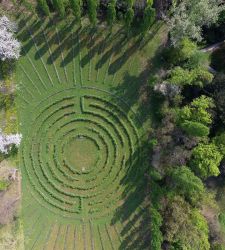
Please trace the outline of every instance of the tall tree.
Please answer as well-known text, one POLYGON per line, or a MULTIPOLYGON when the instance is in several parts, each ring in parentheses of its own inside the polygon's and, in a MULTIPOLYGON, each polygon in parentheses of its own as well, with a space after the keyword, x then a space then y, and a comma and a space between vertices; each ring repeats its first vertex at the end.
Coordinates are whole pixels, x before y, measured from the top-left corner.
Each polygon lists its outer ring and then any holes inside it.
POLYGON ((127 10, 125 14, 124 21, 125 19, 125 25, 128 31, 129 31, 131 25, 134 17, 133 2, 133 0, 127 0, 127 10))
POLYGON ((81 4, 81 0, 70 0, 71 10, 72 8, 73 14, 74 15, 76 20, 79 22, 80 22, 81 16, 81 8, 82 8, 81 4))
POLYGON ((171 179, 170 184, 173 190, 175 190, 177 194, 182 195, 185 199, 189 201, 194 205, 200 200, 203 195, 204 191, 204 187, 203 183, 200 178, 195 175, 188 167, 184 166, 182 167, 177 167, 173 169, 172 170, 169 176, 170 176, 171 179))
POLYGON ((107 13, 107 23, 111 28, 116 18, 116 0, 110 0, 108 4, 107 13))
POLYGON ((205 179, 211 176, 218 176, 220 172, 219 170, 219 166, 223 156, 216 145, 213 143, 209 144, 205 144, 201 143, 199 145, 192 150, 192 157, 190 162, 190 166, 195 173, 200 177, 203 179, 205 179))
POLYGON ((224 8, 219 4, 223 1, 219 0, 183 0, 181 1, 173 1, 174 3, 171 11, 172 13, 171 17, 169 21, 169 25, 171 32, 171 39, 174 44, 178 43, 182 38, 187 37, 200 41, 202 40, 202 26, 209 26, 217 21, 220 13, 224 8))
POLYGON ((88 16, 91 24, 94 26, 97 24, 97 10, 99 3, 99 1, 97 0, 87 0, 88 8, 88 16))
POLYGON ((50 14, 49 7, 46 0, 38 0, 38 4, 39 8, 43 11, 44 14, 48 16, 50 14))
POLYGON ((12 22, 5 16, 4 16, 0 18, 0 60, 2 61, 9 60, 13 59, 14 60, 19 58, 20 54, 21 46, 19 42, 14 37, 14 33, 15 33, 17 29, 16 24, 12 22))
POLYGON ((64 17, 65 15, 65 10, 64 1, 62 0, 53 0, 53 4, 55 8, 59 13, 61 17, 64 17))
POLYGON ((147 3, 147 7, 145 8, 144 13, 142 25, 142 32, 145 34, 150 28, 154 22, 156 17, 156 12, 154 8, 152 6, 153 2, 154 1, 150 0, 147 3))

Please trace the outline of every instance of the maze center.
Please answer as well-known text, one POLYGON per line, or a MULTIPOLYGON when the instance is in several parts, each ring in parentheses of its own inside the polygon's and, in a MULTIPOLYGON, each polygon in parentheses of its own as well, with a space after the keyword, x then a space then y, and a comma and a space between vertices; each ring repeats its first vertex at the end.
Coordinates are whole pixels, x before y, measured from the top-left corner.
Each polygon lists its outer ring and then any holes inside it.
POLYGON ((99 151, 97 146, 95 142, 89 138, 88 138, 84 136, 76 136, 78 137, 72 139, 65 145, 64 156, 71 166, 72 166, 77 170, 81 172, 85 172, 90 170, 94 167, 99 156, 99 151))

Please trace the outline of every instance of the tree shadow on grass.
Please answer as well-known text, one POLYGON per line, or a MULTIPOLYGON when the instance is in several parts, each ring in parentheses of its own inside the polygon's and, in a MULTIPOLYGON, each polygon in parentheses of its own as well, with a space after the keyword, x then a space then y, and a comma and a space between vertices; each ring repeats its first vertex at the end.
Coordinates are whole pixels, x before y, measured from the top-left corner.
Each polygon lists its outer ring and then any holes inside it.
POLYGON ((116 211, 111 222, 112 225, 116 224, 118 221, 122 224, 121 237, 122 240, 119 249, 124 250, 130 249, 131 250, 136 249, 141 250, 145 249, 149 249, 150 233, 150 220, 149 211, 150 197, 147 191, 148 179, 144 176, 148 170, 148 158, 147 154, 149 151, 147 142, 142 142, 136 149, 134 153, 130 157, 127 162, 126 167, 128 170, 125 177, 121 181, 120 185, 125 186, 124 190, 122 194, 123 203, 116 211))
POLYGON ((154 94, 153 96, 152 88, 149 84, 149 78, 156 73, 159 69, 163 62, 161 60, 161 55, 162 47, 160 46, 156 52, 154 57, 148 60, 146 65, 144 69, 137 75, 132 75, 132 72, 126 71, 124 73, 122 82, 116 86, 111 87, 111 92, 117 96, 114 101, 118 101, 120 103, 121 98, 126 104, 127 112, 133 111, 133 107, 135 106, 135 111, 134 111, 136 115, 138 120, 137 127, 140 129, 147 120, 151 120, 155 121, 155 118, 157 118, 160 107, 157 106, 158 102, 154 94))

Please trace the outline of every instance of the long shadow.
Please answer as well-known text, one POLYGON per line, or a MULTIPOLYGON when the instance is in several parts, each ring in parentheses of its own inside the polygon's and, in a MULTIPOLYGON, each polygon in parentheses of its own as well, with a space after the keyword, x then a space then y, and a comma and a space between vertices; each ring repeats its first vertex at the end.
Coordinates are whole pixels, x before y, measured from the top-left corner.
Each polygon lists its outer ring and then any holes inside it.
MULTIPOLYGON (((108 72, 112 75, 116 73, 128 60, 139 48, 140 46, 141 39, 138 39, 137 41, 133 43, 131 47, 130 47, 116 60, 110 65, 108 72)), ((124 43, 120 44, 123 45, 123 44, 124 43)))
POLYGON ((137 128, 141 128, 144 123, 149 119, 154 120, 158 116, 157 114, 159 110, 157 98, 153 95, 151 86, 149 84, 149 80, 150 76, 155 74, 163 63, 161 56, 162 47, 159 47, 156 52, 154 57, 148 60, 147 64, 143 70, 137 75, 133 75, 129 72, 127 70, 124 74, 122 82, 119 85, 111 87, 111 92, 116 94, 119 98, 124 100, 127 104, 127 112, 131 111, 132 107, 136 106, 135 112, 138 119, 137 128))
POLYGON ((145 175, 148 169, 147 165, 148 161, 147 155, 148 151, 147 143, 143 140, 141 144, 134 152, 127 161, 127 169, 129 169, 120 184, 125 187, 124 191, 122 194, 122 198, 124 202, 116 211, 111 222, 112 225, 116 224, 119 220, 122 225, 123 225, 121 233, 122 242, 119 248, 121 250, 131 249, 130 250, 136 249, 141 250, 145 249, 149 249, 150 233, 149 235, 150 230, 149 226, 150 222, 148 209, 149 205, 149 195, 147 192, 147 179, 145 175))
MULTIPOLYGON (((116 54, 115 55, 121 51, 125 44, 124 39, 122 36, 117 42, 117 43, 112 46, 109 50, 104 53, 97 63, 95 67, 97 69, 98 69, 102 68, 105 63, 107 62, 112 55, 112 54, 116 54)), ((102 53, 109 45, 110 47, 110 43, 112 43, 109 36, 108 36, 106 40, 106 41, 103 42, 102 47, 102 53)))

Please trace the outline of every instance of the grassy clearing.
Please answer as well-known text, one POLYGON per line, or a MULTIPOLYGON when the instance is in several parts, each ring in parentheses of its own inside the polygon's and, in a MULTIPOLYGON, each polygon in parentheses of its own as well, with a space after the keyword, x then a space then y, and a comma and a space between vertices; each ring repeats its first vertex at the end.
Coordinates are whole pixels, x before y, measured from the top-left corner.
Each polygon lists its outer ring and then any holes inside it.
POLYGON ((147 249, 148 240, 147 219, 144 207, 146 204, 145 183, 144 175, 145 171, 146 147, 145 142, 147 135, 145 127, 151 123, 151 107, 139 99, 141 87, 147 86, 149 72, 154 70, 153 63, 158 52, 159 46, 165 35, 165 27, 157 23, 150 36, 143 41, 136 37, 126 40, 123 31, 120 27, 116 27, 111 36, 104 26, 94 30, 84 25, 81 29, 73 23, 56 22, 50 19, 40 19, 30 16, 19 18, 20 32, 17 37, 23 42, 22 55, 18 67, 17 74, 19 86, 17 104, 20 117, 23 140, 20 154, 23 179, 23 215, 26 249, 125 249, 131 247, 139 249, 147 249))

